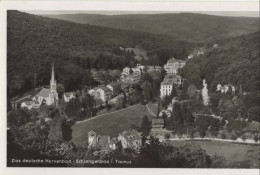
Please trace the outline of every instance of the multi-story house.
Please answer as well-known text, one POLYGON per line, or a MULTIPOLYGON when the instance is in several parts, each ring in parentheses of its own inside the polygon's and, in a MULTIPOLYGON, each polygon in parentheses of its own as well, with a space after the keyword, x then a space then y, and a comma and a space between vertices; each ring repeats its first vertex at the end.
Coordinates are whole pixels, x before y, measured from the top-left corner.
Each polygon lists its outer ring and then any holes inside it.
POLYGON ((178 60, 174 58, 170 58, 172 59, 169 59, 166 65, 164 65, 164 68, 167 74, 178 74, 179 69, 180 69, 185 65, 185 61, 181 60, 178 60))
POLYGON ((160 93, 161 97, 163 97, 167 95, 170 95, 173 87, 173 82, 175 82, 171 79, 166 79, 168 80, 163 79, 165 80, 161 83, 160 93))
POLYGON ((119 134, 118 139, 118 140, 122 142, 121 143, 123 148, 132 148, 138 151, 138 149, 139 151, 142 145, 142 136, 141 132, 137 132, 136 130, 132 130, 130 131, 123 131, 123 132, 119 134))
POLYGON ((65 102, 69 102, 71 99, 76 98, 76 93, 74 92, 65 92, 63 95, 64 100, 65 102))
POLYGON ((97 90, 97 96, 104 102, 105 102, 111 99, 112 95, 112 91, 107 87, 99 87, 97 90))
POLYGON ((123 70, 122 74, 129 75, 130 75, 130 72, 131 68, 129 67, 125 67, 123 70))
POLYGON ((112 95, 115 96, 119 94, 120 92, 120 83, 118 82, 111 82, 113 83, 109 83, 106 87, 110 89, 112 91, 112 95))
POLYGON ((88 134, 88 147, 98 147, 102 149, 114 149, 112 150, 116 149, 117 139, 115 137, 111 138, 111 137, 107 135, 103 135, 101 136, 96 134, 92 129, 88 134))

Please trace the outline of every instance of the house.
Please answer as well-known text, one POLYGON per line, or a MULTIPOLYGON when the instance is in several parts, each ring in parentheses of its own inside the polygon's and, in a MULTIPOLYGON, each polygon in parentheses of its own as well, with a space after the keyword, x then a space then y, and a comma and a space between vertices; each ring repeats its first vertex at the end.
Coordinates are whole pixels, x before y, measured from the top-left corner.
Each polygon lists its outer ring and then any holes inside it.
POLYGON ((170 95, 173 87, 173 80, 169 79, 170 80, 164 80, 161 84, 160 92, 160 96, 163 97, 167 95, 170 95))
POLYGON ((140 64, 136 64, 136 67, 143 71, 145 71, 145 66, 144 66, 140 64))
POLYGON ((130 72, 131 68, 129 67, 125 67, 123 70, 122 74, 129 75, 130 75, 130 72))
POLYGON ((99 87, 96 92, 97 92, 96 96, 97 96, 104 102, 105 102, 111 99, 112 95, 112 91, 107 87, 104 86, 100 87, 99 87))
POLYGON ((178 70, 182 68, 185 64, 185 61, 181 60, 178 60, 174 58, 172 58, 168 60, 167 64, 164 65, 164 68, 167 74, 178 74, 178 70))
POLYGON ((113 83, 109 83, 106 87, 110 89, 112 91, 112 95, 115 96, 119 94, 120 92, 120 83, 118 82, 111 82, 113 83))
POLYGON ((102 135, 102 136, 96 134, 92 129, 88 134, 88 147, 98 147, 102 149, 114 149, 112 150, 116 149, 117 140, 114 136, 111 140, 110 136, 106 135, 102 135))
POLYGON ((163 129, 164 127, 164 119, 152 119, 152 128, 155 129, 163 129))
POLYGON ((167 74, 166 76, 165 74, 164 80, 173 80, 173 82, 174 84, 180 86, 178 85, 182 85, 183 81, 180 75, 174 74, 167 74))
POLYGON ((94 88, 89 90, 88 93, 92 96, 96 96, 97 91, 99 88, 100 87, 96 87, 94 88))
POLYGON ((41 89, 41 90, 35 97, 34 96, 32 100, 35 100, 39 102, 40 104, 44 103, 48 105, 51 105, 58 101, 57 84, 55 79, 54 68, 54 63, 52 66, 52 70, 50 84, 50 89, 46 88, 41 89))
POLYGON ((121 143, 123 148, 132 148, 137 150, 141 150, 140 149, 142 145, 142 137, 141 132, 137 132, 136 130, 132 130, 130 131, 123 131, 123 132, 119 134, 118 139, 118 140, 122 142, 121 143))
POLYGON ((35 101, 25 101, 21 103, 21 108, 27 108, 29 110, 34 109, 32 108, 36 109, 40 107, 40 103, 38 101, 34 100, 35 101))
POLYGON ((163 117, 161 116, 165 115, 169 118, 172 117, 172 111, 169 109, 165 109, 167 110, 163 110, 159 113, 159 117, 163 117))
POLYGON ((74 92, 65 92, 63 95, 64 100, 65 102, 69 102, 71 99, 76 98, 76 93, 74 92))
POLYGON ((142 73, 142 70, 140 68, 136 67, 132 68, 133 73, 140 74, 142 73))
POLYGON ((231 85, 232 84, 224 85, 223 86, 219 83, 217 86, 216 90, 217 92, 226 93, 227 93, 230 89, 232 93, 235 93, 236 89, 235 90, 235 86, 231 85))

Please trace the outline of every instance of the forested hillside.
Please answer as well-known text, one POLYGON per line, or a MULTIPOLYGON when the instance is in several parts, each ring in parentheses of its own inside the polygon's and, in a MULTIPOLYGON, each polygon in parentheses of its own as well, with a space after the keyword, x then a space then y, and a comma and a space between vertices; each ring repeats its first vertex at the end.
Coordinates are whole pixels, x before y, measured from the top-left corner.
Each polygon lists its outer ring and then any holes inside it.
POLYGON ((211 41, 214 40, 227 38, 255 32, 259 30, 259 18, 237 17, 228 17, 208 15, 203 14, 187 13, 181 13, 179 14, 143 14, 121 15, 106 15, 84 14, 74 14, 52 15, 44 15, 49 17, 71 21, 79 23, 111 27, 114 28, 153 33, 171 36, 177 39, 186 41, 199 42, 211 41))
POLYGON ((219 82, 223 85, 230 82, 239 89, 241 84, 243 91, 251 92, 259 91, 259 60, 259 32, 251 34, 219 41, 219 47, 214 49, 210 49, 203 55, 189 60, 185 66, 182 71, 183 74, 190 84, 194 84, 199 88, 202 84, 200 80, 202 76, 206 78, 207 83, 209 84, 209 88, 211 92, 216 91, 216 87, 219 82))
MULTIPOLYGON (((125 66, 133 63, 134 59, 132 54, 121 51, 118 47, 138 47, 146 50, 151 58, 148 62, 163 65, 169 57, 174 56, 180 59, 187 57, 188 53, 191 48, 190 44, 172 39, 172 38, 151 34, 94 26, 80 24, 33 15, 17 11, 8 11, 7 18, 7 62, 8 90, 9 96, 13 96, 37 86, 49 84, 51 62, 55 61, 55 72, 59 83, 67 84, 67 87, 72 87, 76 88, 77 84, 91 85, 92 80, 89 74, 89 69, 93 68, 100 69, 121 69, 125 66)), ((66 90, 71 90, 74 88, 70 88, 66 90)))

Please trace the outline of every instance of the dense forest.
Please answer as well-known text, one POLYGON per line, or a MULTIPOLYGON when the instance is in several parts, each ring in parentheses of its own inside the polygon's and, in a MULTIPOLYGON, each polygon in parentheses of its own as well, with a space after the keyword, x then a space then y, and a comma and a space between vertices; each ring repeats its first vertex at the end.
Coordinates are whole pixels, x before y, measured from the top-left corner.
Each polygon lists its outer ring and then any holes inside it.
MULTIPOLYGON (((81 24, 32 15, 17 11, 8 11, 7 18, 7 65, 8 87, 8 96, 11 97, 27 91, 32 88, 44 85, 49 84, 51 61, 55 62, 55 73, 59 83, 66 84, 76 84, 74 83, 89 85, 89 82, 93 82, 89 73, 89 69, 93 68, 98 69, 121 69, 127 65, 134 64, 133 53, 121 51, 118 47, 138 47, 146 50, 150 58, 147 62, 150 64, 162 65, 166 63, 168 58, 174 56, 180 59, 186 58, 193 45, 182 41, 178 41, 169 37, 145 33, 115 29, 81 24)), ((68 91, 74 88, 69 88, 68 91)))
POLYGON ((212 92, 216 91, 216 87, 218 83, 222 84, 222 85, 230 83, 236 87, 238 91, 241 85, 243 91, 251 92, 259 91, 259 50, 259 32, 256 33, 250 34, 238 37, 231 38, 219 41, 219 47, 214 49, 208 47, 206 53, 203 55, 190 59, 182 70, 183 76, 187 78, 188 82, 195 85, 201 89, 202 84, 201 81, 201 77, 205 78, 209 86, 210 91, 212 92))
POLYGON ((44 15, 53 18, 66 20, 84 24, 88 24, 116 28, 121 29, 125 29, 134 31, 147 32, 156 34, 160 34, 170 36, 184 41, 197 42, 204 42, 242 35, 255 32, 259 30, 259 18, 237 17, 233 17, 217 16, 201 14, 189 13, 182 13, 178 14, 171 13, 167 14, 138 14, 116 15, 106 15, 84 14, 73 14, 51 15, 44 15))

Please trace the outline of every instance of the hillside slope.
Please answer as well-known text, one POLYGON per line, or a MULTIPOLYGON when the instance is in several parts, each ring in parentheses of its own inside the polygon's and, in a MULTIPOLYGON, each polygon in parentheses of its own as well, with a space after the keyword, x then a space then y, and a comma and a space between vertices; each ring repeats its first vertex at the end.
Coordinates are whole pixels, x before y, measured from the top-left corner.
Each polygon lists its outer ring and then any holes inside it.
MULTIPOLYGON (((27 89, 31 87, 35 78, 33 74, 37 74, 37 85, 49 84, 50 63, 54 60, 56 69, 56 75, 58 79, 65 75, 64 71, 67 67, 67 74, 71 75, 73 71, 77 72, 82 69, 86 70, 91 68, 104 69, 110 68, 113 69, 120 69, 129 64, 130 60, 118 50, 120 46, 125 47, 139 47, 148 51, 150 55, 156 54, 154 50, 160 51, 160 48, 169 47, 172 55, 166 56, 176 56, 182 58, 186 57, 188 53, 188 48, 190 44, 184 42, 180 42, 170 38, 153 34, 128 31, 103 27, 79 24, 75 23, 38 16, 16 11, 8 11, 7 16, 7 62, 8 88, 16 89, 19 93, 23 88, 27 89)), ((79 82, 78 78, 75 82, 79 82)))
POLYGON ((181 13, 179 14, 142 14, 120 15, 106 15, 84 14, 75 14, 53 15, 43 15, 53 18, 66 20, 75 22, 83 24, 87 24, 111 27, 114 28, 153 33, 171 36, 179 40, 189 41, 196 42, 202 42, 209 41, 242 35, 244 34, 253 33, 259 30, 259 18, 237 17, 228 17, 207 15, 203 14, 185 13, 181 13))
POLYGON ((213 49, 209 49, 207 53, 204 55, 190 59, 182 70, 183 76, 188 80, 190 84, 195 84, 196 86, 201 88, 202 83, 199 79, 203 76, 206 80, 209 86, 210 91, 214 92, 218 83, 225 84, 231 83, 238 88, 242 85, 243 90, 250 92, 254 92, 259 91, 259 86, 260 82, 259 75, 259 64, 260 60, 259 55, 259 32, 256 33, 242 36, 223 40, 219 42, 219 48, 213 49))

